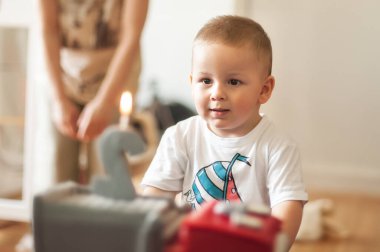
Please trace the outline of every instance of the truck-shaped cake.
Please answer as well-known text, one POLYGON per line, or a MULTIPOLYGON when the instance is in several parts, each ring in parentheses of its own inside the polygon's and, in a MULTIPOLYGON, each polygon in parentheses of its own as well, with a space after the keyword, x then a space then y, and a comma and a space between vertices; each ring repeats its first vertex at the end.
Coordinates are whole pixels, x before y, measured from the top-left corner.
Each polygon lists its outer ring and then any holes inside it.
POLYGON ((100 156, 109 176, 93 181, 88 187, 72 182, 61 183, 35 196, 33 204, 33 228, 35 252, 136 252, 187 252, 234 251, 281 252, 287 249, 287 238, 281 231, 281 222, 270 214, 270 209, 265 206, 234 202, 214 201, 205 202, 199 210, 192 210, 190 206, 177 206, 173 199, 165 198, 140 196, 136 193, 127 169, 128 163, 124 152, 137 153, 143 151, 143 142, 134 131, 122 131, 114 127, 107 130, 100 139, 100 156))

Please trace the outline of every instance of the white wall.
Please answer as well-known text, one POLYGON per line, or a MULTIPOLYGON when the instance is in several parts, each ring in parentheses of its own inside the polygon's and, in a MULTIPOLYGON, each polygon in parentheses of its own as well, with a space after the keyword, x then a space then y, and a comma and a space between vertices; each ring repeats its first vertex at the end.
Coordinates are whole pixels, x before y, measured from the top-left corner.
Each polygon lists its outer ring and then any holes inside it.
POLYGON ((280 126, 286 129, 299 143, 302 153, 306 181, 310 187, 324 187, 328 189, 380 194, 380 66, 379 62, 380 52, 380 20, 378 13, 380 2, 375 0, 358 1, 354 0, 325 0, 321 1, 307 0, 300 1, 294 0, 283 1, 265 0, 255 0, 251 7, 250 16, 261 23, 270 35, 274 50, 274 73, 277 83, 272 100, 263 108, 280 126))
POLYGON ((0 24, 3 26, 28 26, 32 22, 32 18, 31 11, 33 8, 33 2, 37 0, 0 0, 0 24))
POLYGON ((154 78, 159 83, 158 92, 160 97, 167 101, 181 101, 189 106, 193 106, 191 99, 189 81, 192 42, 196 33, 207 20, 216 15, 223 14, 231 14, 234 12, 235 0, 195 0, 189 1, 167 0, 151 0, 148 17, 143 36, 142 48, 143 50, 143 71, 139 103, 143 105, 150 102, 151 92, 149 84, 154 78))

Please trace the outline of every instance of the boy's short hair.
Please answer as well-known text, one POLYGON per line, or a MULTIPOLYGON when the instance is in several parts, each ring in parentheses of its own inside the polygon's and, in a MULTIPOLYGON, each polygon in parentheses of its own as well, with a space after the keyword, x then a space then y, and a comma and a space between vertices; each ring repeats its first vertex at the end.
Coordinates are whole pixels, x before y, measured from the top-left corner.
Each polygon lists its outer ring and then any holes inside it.
POLYGON ((213 18, 202 27, 197 34, 193 42, 201 41, 210 42, 220 42, 227 45, 234 46, 242 46, 249 45, 254 49, 258 57, 266 66, 268 75, 271 75, 272 63, 272 48, 270 40, 267 34, 261 25, 251 19, 243 17, 230 15, 224 15, 213 18))

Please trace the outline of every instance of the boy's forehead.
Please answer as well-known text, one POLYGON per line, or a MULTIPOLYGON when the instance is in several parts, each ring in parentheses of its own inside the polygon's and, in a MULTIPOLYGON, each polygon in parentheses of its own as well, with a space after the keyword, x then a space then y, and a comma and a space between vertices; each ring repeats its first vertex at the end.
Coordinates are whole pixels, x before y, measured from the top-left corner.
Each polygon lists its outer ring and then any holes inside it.
MULTIPOLYGON (((248 44, 234 45, 229 44, 218 41, 196 41, 193 44, 192 56, 194 60, 195 55, 196 56, 204 54, 202 53, 207 53, 210 49, 210 51, 217 47, 221 46, 226 48, 230 48, 233 50, 237 50, 243 53, 244 55, 256 57, 254 58, 258 60, 259 56, 257 50, 248 44)), ((227 52, 223 50, 219 51, 220 54, 227 52)))
POLYGON ((248 43, 234 44, 228 43, 224 43, 226 42, 215 40, 217 41, 207 41, 201 40, 199 41, 194 41, 193 46, 193 55, 195 51, 195 50, 199 48, 200 48, 203 50, 207 50, 212 48, 216 46, 223 46, 238 49, 240 49, 252 54, 258 55, 257 48, 256 48, 248 43))
POLYGON ((258 70, 266 76, 267 68, 267 61, 260 57, 259 56, 256 49, 251 46, 247 44, 243 45, 230 45, 217 41, 195 41, 193 45, 191 68, 193 72, 195 69, 198 73, 205 71, 215 63, 219 64, 225 68, 225 70, 232 71, 237 73, 244 70, 248 68, 253 69, 262 69, 258 70), (217 62, 212 60, 213 59, 217 59, 217 62), (217 51, 213 50, 218 47, 217 51))
POLYGON ((193 58, 192 63, 198 67, 202 66, 206 67, 215 64, 227 66, 238 66, 242 67, 241 64, 247 64, 252 65, 252 63, 256 65, 258 61, 255 53, 247 48, 228 46, 218 43, 199 44, 194 47, 192 57, 193 58))
POLYGON ((192 57, 192 64, 194 64, 194 56, 202 54, 198 51, 206 51, 214 46, 220 45, 224 46, 243 50, 245 54, 253 56, 255 59, 257 64, 261 65, 264 69, 263 70, 267 73, 269 68, 269 73, 270 75, 271 61, 271 56, 264 51, 259 49, 252 41, 243 40, 238 43, 229 43, 216 38, 217 39, 209 40, 197 39, 193 42, 192 57))

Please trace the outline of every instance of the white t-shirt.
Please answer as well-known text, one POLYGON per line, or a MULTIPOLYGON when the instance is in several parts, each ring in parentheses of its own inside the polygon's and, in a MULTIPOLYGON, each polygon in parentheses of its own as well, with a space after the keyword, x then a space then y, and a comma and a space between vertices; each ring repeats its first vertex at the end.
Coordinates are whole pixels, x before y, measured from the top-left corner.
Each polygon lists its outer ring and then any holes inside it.
POLYGON ((142 181, 143 186, 152 186, 163 190, 182 192, 182 200, 197 209, 202 202, 214 199, 225 200, 237 200, 267 205, 272 207, 281 202, 288 200, 296 200, 307 201, 308 197, 303 183, 299 153, 296 144, 283 134, 279 133, 269 119, 264 115, 258 125, 244 137, 228 138, 219 137, 209 130, 204 120, 199 116, 195 116, 183 121, 167 129, 162 138, 154 158, 142 181))

